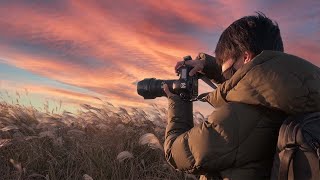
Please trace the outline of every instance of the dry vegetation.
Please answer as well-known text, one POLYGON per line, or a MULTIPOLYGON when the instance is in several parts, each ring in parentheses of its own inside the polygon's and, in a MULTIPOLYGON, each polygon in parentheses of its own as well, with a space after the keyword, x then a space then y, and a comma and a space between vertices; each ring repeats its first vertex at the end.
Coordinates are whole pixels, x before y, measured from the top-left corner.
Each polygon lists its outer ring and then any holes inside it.
MULTIPOLYGON (((116 108, 107 102, 102 108, 96 108, 89 105, 82 105, 82 110, 75 114, 65 111, 61 114, 55 114, 52 112, 43 113, 31 107, 25 107, 17 104, 13 105, 2 102, 0 104, 0 179, 85 179, 87 180, 96 179, 195 179, 196 178, 176 171, 165 162, 162 146, 164 139, 164 133, 166 110, 153 105, 153 111, 147 113, 140 109, 134 108, 130 109, 116 108)), ((201 121, 205 118, 199 113, 195 113, 195 119, 201 121)))

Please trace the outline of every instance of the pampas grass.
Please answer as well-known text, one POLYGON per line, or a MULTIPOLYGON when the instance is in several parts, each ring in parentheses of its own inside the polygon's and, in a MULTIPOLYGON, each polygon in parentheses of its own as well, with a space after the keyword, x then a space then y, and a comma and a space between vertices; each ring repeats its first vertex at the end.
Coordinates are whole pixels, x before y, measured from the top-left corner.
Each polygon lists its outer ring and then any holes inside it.
POLYGON ((86 174, 83 175, 83 180, 92 180, 94 179, 90 176, 86 174))
POLYGON ((154 134, 150 133, 147 133, 143 135, 139 138, 139 144, 141 145, 145 145, 147 144, 150 148, 155 149, 159 149, 163 151, 163 147, 160 143, 159 140, 154 134))
POLYGON ((4 132, 7 131, 14 130, 18 130, 19 128, 17 126, 13 125, 9 125, 5 127, 4 127, 1 129, 0 130, 4 132))
MULTIPOLYGON (((32 107, 27 107, 16 104, 12 105, 5 102, 0 102, 0 179, 46 179, 50 180, 67 179, 83 179, 87 180, 98 179, 171 179, 175 180, 182 179, 194 179, 194 177, 184 175, 183 173, 175 171, 165 160, 162 146, 164 139, 166 110, 155 105, 151 111, 147 112, 138 108, 127 109, 123 108, 117 108, 110 103, 106 103, 100 108, 94 107, 90 105, 82 105, 80 110, 77 114, 65 111, 59 114, 49 111, 48 102, 44 106, 45 112, 41 112, 32 107)), ((196 115, 202 120, 202 116, 196 115)))
POLYGON ((117 156, 116 158, 119 162, 123 162, 124 160, 134 158, 133 154, 128 151, 122 151, 124 152, 120 152, 117 156))

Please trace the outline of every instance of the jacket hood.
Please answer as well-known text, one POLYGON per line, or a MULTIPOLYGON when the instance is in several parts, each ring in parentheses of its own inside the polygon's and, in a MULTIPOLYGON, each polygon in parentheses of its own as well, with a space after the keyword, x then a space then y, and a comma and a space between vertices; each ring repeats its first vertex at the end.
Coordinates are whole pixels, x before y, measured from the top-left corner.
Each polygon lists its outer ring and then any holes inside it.
POLYGON ((207 101, 216 108, 228 102, 238 102, 255 105, 259 105, 283 111, 289 114, 295 114, 299 113, 320 111, 320 68, 305 60, 295 56, 280 52, 272 51, 264 51, 256 56, 253 60, 242 67, 228 80, 223 83, 214 91, 207 96, 207 101))

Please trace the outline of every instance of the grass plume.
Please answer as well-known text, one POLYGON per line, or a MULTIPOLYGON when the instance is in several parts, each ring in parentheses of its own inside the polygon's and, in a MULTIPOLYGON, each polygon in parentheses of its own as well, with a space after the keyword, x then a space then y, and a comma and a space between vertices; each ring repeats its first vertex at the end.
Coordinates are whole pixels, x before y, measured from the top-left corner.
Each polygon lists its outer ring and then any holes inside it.
MULTIPOLYGON (((65 111, 59 114, 55 114, 54 111, 49 111, 48 103, 44 104, 44 112, 41 112, 32 107, 27 107, 16 104, 9 104, 4 102, 0 102, 0 179, 48 179, 52 180, 65 179, 116 179, 170 179, 174 180, 181 179, 194 179, 194 176, 186 175, 171 168, 165 161, 162 146, 164 138, 166 110, 155 105, 154 104, 152 112, 146 112, 142 109, 136 108, 127 109, 123 108, 117 108, 109 103, 105 103, 100 109, 87 104, 81 106, 82 110, 76 114, 65 111)), ((205 118, 200 114, 196 114, 200 122, 205 118)), ((61 103, 56 109, 61 108, 61 103)), ((16 96, 21 96, 18 92, 16 96)))

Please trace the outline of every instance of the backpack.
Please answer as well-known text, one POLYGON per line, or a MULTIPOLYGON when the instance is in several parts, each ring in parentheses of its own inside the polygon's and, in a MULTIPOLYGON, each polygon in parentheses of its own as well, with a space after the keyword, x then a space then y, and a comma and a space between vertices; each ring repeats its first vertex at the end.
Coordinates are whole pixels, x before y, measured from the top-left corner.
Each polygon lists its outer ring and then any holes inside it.
POLYGON ((320 166, 319 168, 320 150, 319 148, 320 144, 320 111, 315 113, 311 113, 294 116, 287 118, 280 127, 278 139, 277 149, 273 163, 273 166, 271 176, 271 180, 320 180, 320 166))

